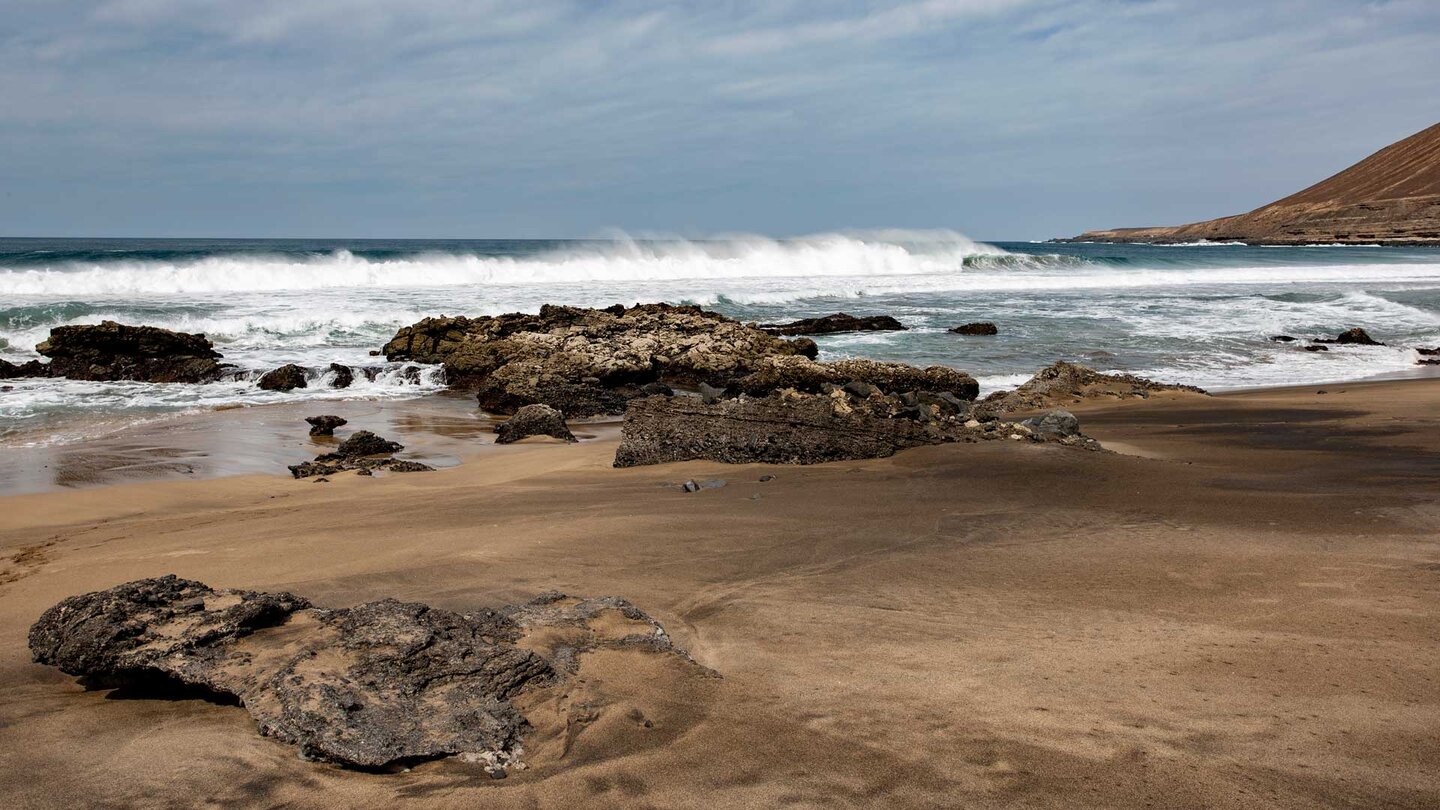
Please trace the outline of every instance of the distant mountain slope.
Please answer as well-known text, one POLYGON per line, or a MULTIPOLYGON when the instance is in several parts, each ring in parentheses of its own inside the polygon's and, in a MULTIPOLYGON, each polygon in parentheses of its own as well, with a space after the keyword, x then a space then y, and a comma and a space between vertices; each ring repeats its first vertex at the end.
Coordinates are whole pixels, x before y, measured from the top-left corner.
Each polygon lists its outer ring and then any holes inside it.
POLYGON ((1440 245, 1440 124, 1436 124, 1377 152, 1333 176, 1299 192, 1244 214, 1179 226, 1111 229, 1087 232, 1073 241, 1147 242, 1238 241, 1260 244, 1365 243, 1440 245))

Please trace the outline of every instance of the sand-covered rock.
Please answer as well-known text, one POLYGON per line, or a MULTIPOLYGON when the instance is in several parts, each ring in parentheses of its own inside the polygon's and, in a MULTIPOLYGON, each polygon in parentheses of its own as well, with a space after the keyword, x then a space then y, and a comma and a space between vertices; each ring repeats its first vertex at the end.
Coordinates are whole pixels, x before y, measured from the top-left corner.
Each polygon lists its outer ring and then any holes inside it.
POLYGON ((1040 371, 1028 381, 1012 391, 992 393, 979 404, 982 411, 993 414, 1013 413, 1039 410, 1096 399, 1114 399, 1147 398, 1157 392, 1183 392, 1204 395, 1204 390, 1195 386, 1166 384, 1127 374, 1105 374, 1085 366, 1064 361, 1060 361, 1040 371))
POLYGON ((201 383, 214 381, 221 376, 220 355, 204 335, 179 332, 148 326, 131 326, 104 320, 99 325, 72 325, 53 328, 47 340, 37 345, 36 350, 50 359, 47 369, 47 376, 94 381, 118 381, 125 380, 168 383, 201 383))
POLYGON ((763 357, 816 354, 815 343, 806 339, 787 341, 719 314, 691 306, 649 305, 592 309, 546 305, 536 315, 516 314, 477 318, 455 317, 429 318, 403 329, 382 349, 388 360, 443 364, 449 383, 479 389, 481 406, 496 413, 511 413, 525 404, 546 403, 572 417, 623 412, 626 401, 640 394, 639 387, 658 380, 671 385, 693 386, 701 382, 719 385, 750 372, 763 357))
POLYGON ((757 327, 767 333, 780 336, 796 336, 873 331, 903 331, 908 329, 896 319, 889 315, 857 316, 842 312, 821 317, 801 319, 784 324, 767 324, 757 327))
POLYGON ((495 429, 497 435, 496 444, 508 444, 533 436, 548 436, 568 442, 578 441, 566 424, 563 414, 558 410, 546 405, 535 404, 522 407, 510 418, 495 429))
POLYGON ((551 592, 526 605, 459 613, 390 598, 343 609, 323 610, 292 594, 217 589, 171 575, 68 598, 47 610, 31 628, 28 642, 34 661, 108 685, 137 684, 183 696, 199 689, 236 699, 254 719, 260 733, 299 747, 303 756, 357 768, 373 769, 462 754, 499 776, 520 757, 522 737, 531 726, 511 700, 524 692, 557 684, 578 669, 579 656, 602 647, 641 650, 689 661, 655 621, 627 601, 616 597, 582 600, 551 592), (544 636, 542 643, 521 644, 529 633, 544 636))
POLYGON ((803 393, 790 388, 764 397, 741 396, 708 403, 697 397, 651 397, 630 402, 613 465, 625 467, 702 459, 731 463, 813 464, 841 460, 887 457, 904 448, 953 442, 972 442, 997 439, 1050 441, 1097 450, 1100 445, 1078 433, 1039 432, 1024 426, 992 419, 983 421, 971 418, 970 403, 949 393, 911 392, 905 395, 888 395, 872 387, 867 392, 854 386, 830 386, 825 393, 803 393))

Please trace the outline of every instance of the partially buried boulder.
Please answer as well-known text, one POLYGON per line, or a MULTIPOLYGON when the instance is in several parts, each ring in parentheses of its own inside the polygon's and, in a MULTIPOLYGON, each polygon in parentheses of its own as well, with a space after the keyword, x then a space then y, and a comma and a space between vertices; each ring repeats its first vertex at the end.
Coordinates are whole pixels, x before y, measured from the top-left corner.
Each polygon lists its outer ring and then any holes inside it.
POLYGON ((295 364, 287 364, 262 375, 256 385, 263 390, 268 390, 285 392, 295 389, 308 387, 307 370, 295 364))
POLYGON ((37 345, 36 351, 50 359, 47 376, 94 381, 135 381, 169 383, 202 383, 214 381, 221 376, 220 355, 204 335, 179 332, 148 326, 130 326, 111 321, 96 324, 53 327, 47 340, 37 345))
POLYGON ((902 331, 908 329, 892 316, 885 315, 863 316, 859 317, 842 312, 821 317, 801 319, 785 324, 769 324, 758 326, 759 329, 769 334, 783 336, 792 336, 877 331, 902 331))
POLYGON ((947 331, 956 334, 974 336, 993 336, 998 334, 998 328, 994 323, 988 322, 974 322, 951 328, 947 331))
POLYGON ((313 436, 332 436, 335 429, 348 423, 346 419, 333 415, 318 415, 305 418, 305 421, 311 425, 309 434, 313 436))
POLYGON ((534 404, 519 408, 514 415, 495 429, 497 435, 496 444, 508 444, 533 436, 548 436, 570 442, 578 441, 568 428, 562 413, 556 409, 546 405, 534 404))
POLYGON ((1080 435, 1080 424, 1078 418, 1067 410, 1058 409, 1039 416, 1030 418, 1019 423, 1038 433, 1065 436, 1075 436, 1080 435))
MULTIPOLYGON (((319 609, 294 594, 218 589, 170 575, 67 598, 46 611, 28 632, 33 660, 108 686, 138 685, 183 696, 199 689, 234 699, 252 716, 261 734, 298 747, 304 757, 373 770, 455 755, 500 773, 520 759, 522 737, 531 726, 512 701, 523 692, 566 684, 585 654, 600 647, 664 655, 697 674, 700 669, 672 645, 661 627, 627 601, 613 597, 581 600, 551 593, 524 605, 459 613, 390 598, 342 609, 319 609), (532 632, 565 639, 563 647, 524 642, 532 632)), ((582 680, 566 688, 585 689, 582 680)))

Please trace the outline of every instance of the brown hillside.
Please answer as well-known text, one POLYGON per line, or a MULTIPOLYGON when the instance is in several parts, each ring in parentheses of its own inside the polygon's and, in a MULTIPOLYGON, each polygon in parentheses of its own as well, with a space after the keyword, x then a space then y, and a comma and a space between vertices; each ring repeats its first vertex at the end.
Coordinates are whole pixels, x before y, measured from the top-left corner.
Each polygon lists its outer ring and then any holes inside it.
POLYGON ((1244 214, 1180 226, 1114 229, 1086 232, 1075 241, 1147 242, 1240 241, 1261 244, 1367 243, 1440 245, 1440 124, 1436 124, 1377 152, 1333 176, 1299 192, 1244 214))

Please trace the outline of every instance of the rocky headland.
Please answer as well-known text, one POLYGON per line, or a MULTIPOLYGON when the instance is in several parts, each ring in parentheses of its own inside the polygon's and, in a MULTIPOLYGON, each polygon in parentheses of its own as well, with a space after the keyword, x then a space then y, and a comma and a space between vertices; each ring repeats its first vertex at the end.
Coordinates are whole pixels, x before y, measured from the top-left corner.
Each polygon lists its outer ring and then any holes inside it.
POLYGON ((1243 214, 1178 226, 1125 228, 1091 231, 1066 241, 1160 243, 1204 241, 1282 245, 1343 244, 1440 245, 1440 123, 1378 151, 1337 174, 1302 191, 1243 214))

